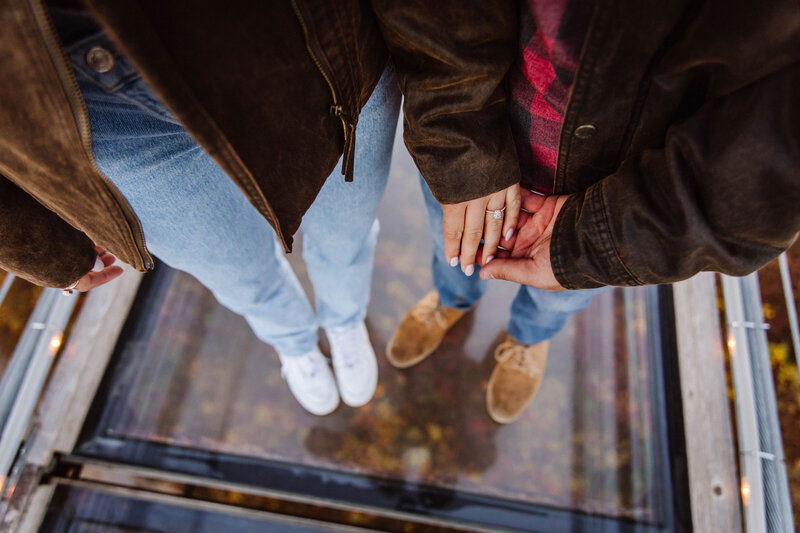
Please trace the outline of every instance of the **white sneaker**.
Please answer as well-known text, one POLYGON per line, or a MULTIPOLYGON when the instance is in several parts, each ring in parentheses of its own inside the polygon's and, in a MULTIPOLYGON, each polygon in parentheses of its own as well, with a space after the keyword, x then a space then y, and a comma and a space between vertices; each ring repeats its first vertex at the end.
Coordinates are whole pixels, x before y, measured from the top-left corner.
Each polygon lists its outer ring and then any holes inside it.
POLYGON ((363 321, 352 325, 342 327, 326 329, 326 334, 330 343, 333 366, 342 400, 348 405, 354 407, 359 407, 370 401, 376 389, 378 380, 378 370, 376 358, 363 321))
POLYGON ((339 396, 334 378, 327 361, 318 348, 314 347, 312 351, 300 356, 290 357, 279 354, 281 362, 281 374, 292 393, 301 406, 314 415, 323 416, 329 414, 335 410, 339 403, 339 396))

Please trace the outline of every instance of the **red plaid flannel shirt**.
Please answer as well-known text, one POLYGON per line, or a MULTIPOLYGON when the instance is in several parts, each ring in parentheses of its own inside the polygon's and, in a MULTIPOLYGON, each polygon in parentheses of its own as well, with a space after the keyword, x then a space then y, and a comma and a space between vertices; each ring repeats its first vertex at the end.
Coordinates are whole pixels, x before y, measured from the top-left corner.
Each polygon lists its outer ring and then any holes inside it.
POLYGON ((577 69, 581 48, 587 31, 593 8, 592 0, 520 0, 520 54, 509 72, 508 80, 512 102, 510 106, 512 129, 520 161, 523 185, 543 193, 552 193, 557 162, 559 137, 574 75, 577 69))

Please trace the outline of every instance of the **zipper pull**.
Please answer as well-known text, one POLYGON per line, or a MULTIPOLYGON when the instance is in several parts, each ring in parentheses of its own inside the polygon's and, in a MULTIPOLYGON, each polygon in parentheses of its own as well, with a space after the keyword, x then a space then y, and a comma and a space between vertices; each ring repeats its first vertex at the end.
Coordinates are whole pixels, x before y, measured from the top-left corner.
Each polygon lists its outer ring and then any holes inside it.
POLYGON ((340 118, 342 121, 344 129, 344 143, 342 173, 345 177, 345 182, 352 182, 354 178, 355 134, 355 124, 344 113, 341 105, 332 105, 330 109, 331 114, 340 118))
POLYGON ((355 145, 355 128, 352 124, 348 124, 347 127, 349 133, 348 137, 345 141, 345 145, 343 155, 342 173, 345 177, 345 182, 352 182, 354 178, 354 167, 355 145))

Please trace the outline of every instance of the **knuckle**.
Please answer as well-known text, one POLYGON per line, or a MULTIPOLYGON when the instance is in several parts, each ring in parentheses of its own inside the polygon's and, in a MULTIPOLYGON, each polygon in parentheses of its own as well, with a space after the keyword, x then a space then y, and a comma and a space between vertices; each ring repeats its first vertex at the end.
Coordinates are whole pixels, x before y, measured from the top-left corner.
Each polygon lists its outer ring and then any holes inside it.
POLYGON ((468 230, 465 235, 467 237, 472 240, 480 240, 483 236, 483 230, 481 229, 474 229, 472 230, 468 230))

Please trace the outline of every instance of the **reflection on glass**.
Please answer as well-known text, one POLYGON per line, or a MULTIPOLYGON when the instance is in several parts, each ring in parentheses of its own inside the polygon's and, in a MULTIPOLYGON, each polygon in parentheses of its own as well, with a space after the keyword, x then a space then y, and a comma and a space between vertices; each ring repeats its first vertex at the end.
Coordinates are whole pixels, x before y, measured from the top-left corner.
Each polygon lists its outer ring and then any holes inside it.
POLYGON ((277 517, 260 519, 186 507, 174 502, 150 501, 73 487, 59 487, 50 503, 48 512, 39 531, 43 533, 69 532, 74 533, 218 533, 226 531, 240 533, 308 533, 330 531, 334 528, 277 517))
MULTIPOLYGON (((332 415, 320 419, 308 414, 294 401, 280 376, 277 354, 253 336, 244 321, 216 304, 212 296, 187 274, 175 273, 162 291, 139 313, 139 332, 121 347, 123 358, 112 381, 113 399, 106 404, 102 420, 108 435, 145 440, 389 478, 507 499, 653 523, 664 519, 658 496, 664 481, 656 462, 661 437, 654 428, 655 393, 651 385, 651 342, 645 300, 648 289, 614 290, 596 297, 589 308, 572 319, 553 341, 543 386, 520 420, 506 427, 494 424, 485 412, 485 388, 494 363, 493 352, 507 320, 515 286, 497 281, 475 309, 452 329, 435 355, 414 368, 399 371, 387 365, 382 352, 398 320, 430 287, 430 247, 420 193, 410 160, 396 158, 387 196, 381 210, 382 232, 377 255, 368 325, 380 366, 380 383, 373 401, 359 410, 342 405, 332 415)), ((297 271, 304 275, 297 244, 291 260, 297 271)))

